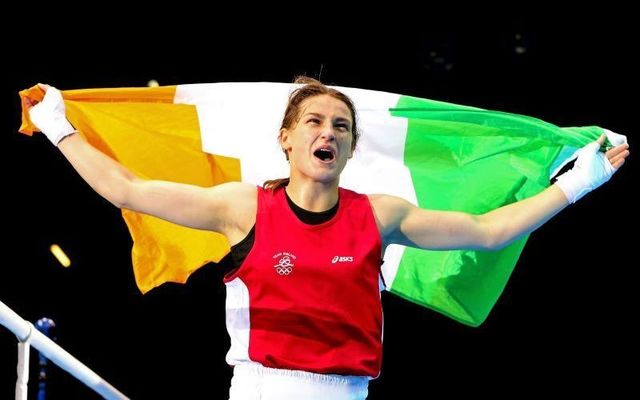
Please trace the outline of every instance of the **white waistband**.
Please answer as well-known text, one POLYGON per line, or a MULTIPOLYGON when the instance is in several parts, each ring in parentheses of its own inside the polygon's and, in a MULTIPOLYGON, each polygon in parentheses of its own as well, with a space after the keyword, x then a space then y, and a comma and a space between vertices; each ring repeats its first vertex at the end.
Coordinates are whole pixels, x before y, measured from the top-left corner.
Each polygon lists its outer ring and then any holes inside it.
POLYGON ((284 377, 290 377, 313 382, 324 383, 358 385, 368 385, 370 378, 366 376, 352 376, 332 374, 321 374, 297 370, 278 369, 266 367, 259 364, 239 364, 234 367, 234 375, 239 375, 259 377, 277 376, 284 377))
POLYGON ((260 398, 265 399, 295 399, 304 398, 310 400, 318 399, 353 400, 365 399, 368 393, 368 383, 371 378, 364 376, 349 376, 330 374, 321 374, 304 371, 269 368, 258 364, 241 364, 234 367, 234 374, 230 391, 231 399, 235 400, 260 398))

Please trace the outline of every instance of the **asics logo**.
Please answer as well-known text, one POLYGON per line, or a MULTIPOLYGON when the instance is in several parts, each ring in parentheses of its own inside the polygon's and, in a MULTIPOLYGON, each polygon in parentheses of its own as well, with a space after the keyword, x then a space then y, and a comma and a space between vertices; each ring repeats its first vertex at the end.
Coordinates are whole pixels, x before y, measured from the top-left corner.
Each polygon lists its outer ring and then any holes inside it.
POLYGON ((353 262, 353 257, 351 256, 334 256, 331 262, 333 264, 340 262, 353 262))

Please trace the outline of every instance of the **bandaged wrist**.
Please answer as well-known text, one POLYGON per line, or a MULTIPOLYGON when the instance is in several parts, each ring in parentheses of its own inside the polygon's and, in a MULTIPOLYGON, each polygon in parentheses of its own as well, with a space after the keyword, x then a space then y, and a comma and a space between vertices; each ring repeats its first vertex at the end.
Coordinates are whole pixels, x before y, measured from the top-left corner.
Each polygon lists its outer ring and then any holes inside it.
POLYGON ((66 118, 64 102, 60 91, 53 87, 50 87, 47 92, 42 102, 33 107, 29 110, 29 114, 32 121, 38 128, 56 147, 60 141, 65 137, 76 132, 75 129, 66 118))
POLYGON ((593 189, 575 170, 570 170, 559 176, 555 184, 560 188, 569 202, 570 203, 574 203, 593 189))
POLYGON ((598 187, 609 180, 615 171, 605 154, 599 151, 600 145, 598 142, 592 142, 580 149, 573 168, 558 177, 556 184, 564 193, 570 203, 574 203, 592 190, 598 187))
POLYGON ((47 122, 46 128, 43 128, 42 131, 53 144, 57 146, 62 139, 72 134, 77 132, 75 128, 71 125, 64 115, 62 118, 56 118, 51 120, 47 122))

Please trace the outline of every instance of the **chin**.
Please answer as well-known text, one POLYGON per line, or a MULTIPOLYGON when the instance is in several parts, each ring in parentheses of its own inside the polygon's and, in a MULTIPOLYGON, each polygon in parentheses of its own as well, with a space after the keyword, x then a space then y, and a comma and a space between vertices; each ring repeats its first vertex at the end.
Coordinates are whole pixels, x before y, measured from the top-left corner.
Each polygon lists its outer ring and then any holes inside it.
POLYGON ((339 180, 341 172, 344 168, 344 166, 340 167, 337 163, 329 166, 308 166, 312 168, 306 169, 306 173, 302 173, 311 178, 315 181, 328 184, 339 180))
POLYGON ((325 183, 330 183, 335 181, 338 180, 338 177, 332 175, 330 176, 324 175, 316 176, 315 175, 314 180, 318 182, 325 183))
POLYGON ((324 173, 314 174, 312 175, 314 180, 323 183, 331 183, 339 180, 339 174, 332 172, 330 173, 324 173))

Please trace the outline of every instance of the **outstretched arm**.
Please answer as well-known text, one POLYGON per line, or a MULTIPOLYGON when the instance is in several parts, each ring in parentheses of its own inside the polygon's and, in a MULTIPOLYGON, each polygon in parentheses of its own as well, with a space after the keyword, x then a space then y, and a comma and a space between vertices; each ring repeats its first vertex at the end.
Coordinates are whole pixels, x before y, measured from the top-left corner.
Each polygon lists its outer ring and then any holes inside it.
POLYGON ((77 134, 73 134, 62 140, 58 147, 82 178, 99 194, 117 207, 155 216, 180 225, 224 233, 228 231, 226 221, 233 221, 233 210, 229 200, 235 199, 234 207, 239 205, 244 192, 249 196, 255 187, 241 183, 227 183, 208 188, 198 186, 165 181, 140 179, 116 161, 102 153, 77 134))
POLYGON ((255 215, 251 201, 254 197, 255 187, 240 183, 230 183, 208 188, 171 182, 140 179, 116 161, 99 151, 78 134, 65 118, 63 98, 57 89, 43 85, 41 87, 47 92, 42 102, 37 104, 27 104, 33 122, 60 150, 85 181, 100 195, 116 206, 151 215, 188 227, 217 231, 226 234, 232 231, 237 221, 236 215, 255 215))
POLYGON ((613 148, 603 155, 597 151, 604 140, 604 134, 599 140, 588 145, 582 150, 573 169, 559 178, 557 183, 536 195, 521 201, 504 206, 481 215, 473 215, 460 212, 438 211, 421 209, 400 198, 384 195, 375 195, 370 197, 378 222, 379 228, 385 244, 394 243, 426 249, 469 249, 496 250, 535 230, 567 206, 589 191, 603 183, 622 165, 629 154, 628 145, 624 144, 613 148))

